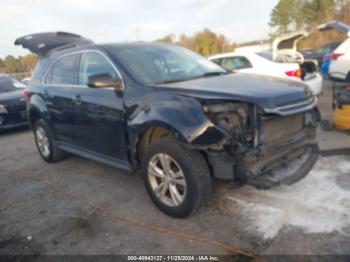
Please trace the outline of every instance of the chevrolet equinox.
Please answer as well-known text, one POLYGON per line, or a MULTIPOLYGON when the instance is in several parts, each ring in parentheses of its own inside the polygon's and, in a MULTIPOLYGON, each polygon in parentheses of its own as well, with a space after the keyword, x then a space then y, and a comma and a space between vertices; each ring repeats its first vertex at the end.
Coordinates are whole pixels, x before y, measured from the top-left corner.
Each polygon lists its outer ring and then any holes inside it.
POLYGON ((27 98, 27 112, 39 153, 44 160, 50 163, 62 160, 67 152, 98 161, 130 172, 141 171, 146 189, 151 199, 160 210, 173 217, 186 217, 194 213, 210 196, 213 178, 241 184, 245 183, 261 188, 268 188, 280 184, 290 184, 303 178, 315 164, 318 156, 318 146, 314 135, 319 114, 315 107, 317 100, 304 84, 276 78, 228 72, 199 55, 179 46, 160 43, 145 43, 95 44, 90 40, 71 33, 57 32, 28 35, 17 39, 15 45, 21 45, 40 57, 29 86, 27 98))

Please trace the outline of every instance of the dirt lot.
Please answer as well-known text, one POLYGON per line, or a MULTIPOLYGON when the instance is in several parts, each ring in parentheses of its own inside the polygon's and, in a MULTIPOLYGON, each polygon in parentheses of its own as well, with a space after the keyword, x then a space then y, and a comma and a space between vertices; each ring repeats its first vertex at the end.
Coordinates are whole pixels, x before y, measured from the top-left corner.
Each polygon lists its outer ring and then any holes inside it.
MULTIPOLYGON (((229 254, 238 248, 257 255, 275 254, 299 254, 303 255, 340 254, 350 254, 350 156, 339 156, 321 157, 315 168, 304 180, 290 187, 282 186, 266 191, 260 191, 247 186, 236 189, 218 182, 215 183, 215 191, 211 200, 198 214, 191 218, 183 220, 169 218, 159 211, 149 200, 140 178, 137 174, 125 174, 113 168, 78 157, 71 157, 62 162, 51 165, 44 163, 40 158, 35 147, 32 134, 29 130, 23 129, 0 134, 0 254, 229 254)), ((319 131, 319 139, 323 150, 333 149, 338 147, 350 148, 350 136, 334 132, 328 133, 319 131)), ((321 102, 322 108, 327 108, 328 99, 324 97, 321 102)))

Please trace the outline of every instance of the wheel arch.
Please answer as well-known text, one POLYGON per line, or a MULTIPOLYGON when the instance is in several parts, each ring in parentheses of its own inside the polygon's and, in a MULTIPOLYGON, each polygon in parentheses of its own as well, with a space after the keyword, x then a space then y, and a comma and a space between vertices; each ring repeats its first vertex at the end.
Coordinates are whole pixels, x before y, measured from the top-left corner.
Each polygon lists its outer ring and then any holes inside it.
POLYGON ((151 121, 147 123, 145 123, 142 127, 138 127, 138 132, 132 135, 131 144, 131 153, 132 162, 139 163, 141 157, 146 147, 148 146, 157 140, 167 136, 172 136, 178 141, 182 143, 187 143, 185 138, 180 131, 168 124, 160 121, 151 121))
POLYGON ((34 127, 35 122, 39 119, 43 119, 47 122, 49 122, 49 116, 46 104, 44 102, 38 95, 32 95, 28 103, 28 112, 29 122, 32 128, 34 127))

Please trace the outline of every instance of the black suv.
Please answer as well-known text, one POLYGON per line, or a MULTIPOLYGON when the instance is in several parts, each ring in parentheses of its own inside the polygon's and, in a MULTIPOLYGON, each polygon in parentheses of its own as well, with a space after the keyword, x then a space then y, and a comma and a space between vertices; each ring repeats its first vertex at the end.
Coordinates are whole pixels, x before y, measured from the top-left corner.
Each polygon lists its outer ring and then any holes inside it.
POLYGON ((141 170, 146 188, 153 202, 166 214, 176 217, 185 217, 193 213, 209 196, 212 189, 212 178, 239 183, 248 183, 261 188, 267 188, 280 183, 290 184, 304 177, 314 165, 318 156, 318 147, 314 137, 318 114, 315 108, 316 100, 305 85, 301 83, 246 74, 230 73, 199 55, 179 46, 157 43, 95 44, 89 40, 74 34, 58 32, 37 34, 21 37, 15 43, 29 49, 41 58, 33 74, 29 89, 28 114, 40 155, 46 162, 55 162, 64 158, 66 151, 129 171, 141 170))

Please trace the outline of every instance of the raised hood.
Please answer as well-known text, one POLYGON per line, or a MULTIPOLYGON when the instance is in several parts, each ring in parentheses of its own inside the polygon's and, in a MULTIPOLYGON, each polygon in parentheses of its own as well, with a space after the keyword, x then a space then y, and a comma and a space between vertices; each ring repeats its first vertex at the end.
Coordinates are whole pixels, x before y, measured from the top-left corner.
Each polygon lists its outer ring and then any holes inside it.
POLYGON ((309 102, 314 104, 314 100, 307 86, 298 81, 285 80, 281 78, 268 77, 246 74, 234 73, 231 74, 206 78, 202 78, 193 80, 159 85, 156 87, 172 89, 172 91, 179 92, 182 94, 209 99, 216 99, 246 102, 257 105, 262 108, 266 112, 277 112, 279 108, 290 105, 309 102))
POLYGON ((336 30, 347 35, 349 38, 350 36, 350 26, 341 22, 337 21, 333 21, 328 23, 320 25, 318 28, 320 32, 331 30, 336 30))

